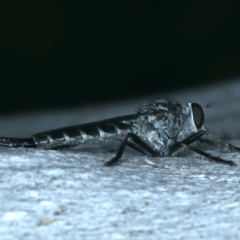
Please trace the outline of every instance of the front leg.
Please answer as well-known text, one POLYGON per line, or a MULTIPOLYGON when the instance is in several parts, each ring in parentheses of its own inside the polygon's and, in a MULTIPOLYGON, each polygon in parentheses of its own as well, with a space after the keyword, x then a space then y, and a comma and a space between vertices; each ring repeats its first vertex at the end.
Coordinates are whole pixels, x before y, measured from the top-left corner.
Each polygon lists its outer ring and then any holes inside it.
MULTIPOLYGON (((117 152, 115 157, 114 157, 109 161, 104 164, 106 166, 111 166, 115 164, 120 159, 122 155, 126 145, 128 145, 128 142, 129 138, 138 146, 147 152, 151 154, 151 156, 156 156, 158 153, 151 147, 147 144, 139 137, 135 134, 130 132, 128 133, 127 133, 122 142, 117 152)), ((136 150, 138 150, 132 146, 134 145, 131 145, 132 148, 136 150)))
MULTIPOLYGON (((213 146, 220 147, 223 153, 224 152, 230 152, 235 151, 240 152, 240 148, 232 145, 233 144, 226 143, 221 140, 218 138, 214 136, 214 139, 210 137, 210 139, 199 138, 199 142, 203 143, 204 144, 212 145, 213 146)), ((212 136, 211 134, 210 136, 212 136)))
POLYGON ((240 148, 234 146, 230 144, 225 143, 220 139, 217 137, 206 131, 200 131, 196 133, 185 139, 181 142, 177 143, 178 145, 182 147, 190 150, 208 158, 210 161, 214 161, 218 163, 226 164, 232 166, 236 166, 236 165, 233 161, 221 159, 221 158, 213 156, 196 148, 192 146, 190 146, 190 144, 198 140, 199 142, 204 143, 215 146, 221 147, 222 149, 226 149, 230 151, 240 151, 240 148), (207 136, 207 138, 202 138, 202 136, 207 136))
POLYGON ((229 160, 225 160, 215 156, 213 156, 194 147, 187 144, 183 142, 181 142, 180 145, 182 147, 188 149, 201 155, 207 157, 209 161, 213 161, 217 163, 226 164, 232 166, 238 166, 233 161, 229 160))

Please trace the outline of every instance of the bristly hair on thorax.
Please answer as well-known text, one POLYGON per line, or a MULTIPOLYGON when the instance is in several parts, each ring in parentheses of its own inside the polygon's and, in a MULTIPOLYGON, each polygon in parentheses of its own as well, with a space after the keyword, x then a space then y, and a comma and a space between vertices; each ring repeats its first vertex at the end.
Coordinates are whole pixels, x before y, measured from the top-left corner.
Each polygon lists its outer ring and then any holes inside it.
POLYGON ((158 98, 151 100, 147 101, 143 101, 140 105, 141 106, 134 108, 136 109, 136 113, 140 114, 155 113, 163 111, 172 112, 181 112, 182 105, 176 100, 172 98, 168 97, 164 98, 158 98))

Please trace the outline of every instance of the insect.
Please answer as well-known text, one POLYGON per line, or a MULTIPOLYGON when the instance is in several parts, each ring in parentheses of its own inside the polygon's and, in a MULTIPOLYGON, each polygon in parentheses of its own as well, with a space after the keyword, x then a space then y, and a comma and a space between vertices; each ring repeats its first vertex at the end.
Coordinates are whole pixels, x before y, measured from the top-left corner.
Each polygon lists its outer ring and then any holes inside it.
POLYGON ((126 146, 127 146, 143 154, 162 157, 169 156, 176 153, 181 149, 188 149, 201 155, 214 162, 236 166, 233 161, 221 159, 220 157, 213 156, 197 148, 195 143, 198 142, 219 147, 224 151, 240 151, 240 148, 224 142, 219 138, 210 133, 204 126, 204 112, 211 105, 209 104, 203 109, 199 104, 190 102, 185 104, 180 104, 178 101, 171 98, 161 98, 150 101, 143 102, 137 110, 135 114, 113 118, 105 120, 73 126, 57 129, 35 134, 28 138, 14 138, 0 137, 0 146, 15 148, 19 147, 28 148, 57 149, 72 147, 81 144, 97 143, 110 141, 117 138, 121 143, 116 154, 111 160, 105 163, 106 166, 114 165, 121 157, 126 146))

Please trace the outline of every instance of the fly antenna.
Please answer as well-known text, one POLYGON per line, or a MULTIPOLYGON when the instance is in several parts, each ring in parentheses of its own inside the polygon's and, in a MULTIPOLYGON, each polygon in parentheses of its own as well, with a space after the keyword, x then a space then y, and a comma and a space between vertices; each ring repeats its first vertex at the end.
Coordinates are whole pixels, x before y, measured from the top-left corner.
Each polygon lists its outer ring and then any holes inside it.
POLYGON ((203 108, 204 112, 208 109, 214 104, 218 101, 211 102, 213 101, 211 101, 203 108))

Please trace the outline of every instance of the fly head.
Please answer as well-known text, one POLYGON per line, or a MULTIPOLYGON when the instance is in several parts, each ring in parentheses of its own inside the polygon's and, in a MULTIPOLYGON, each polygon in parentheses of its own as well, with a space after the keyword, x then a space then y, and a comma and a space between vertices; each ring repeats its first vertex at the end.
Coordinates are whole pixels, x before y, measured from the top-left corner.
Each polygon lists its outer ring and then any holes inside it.
POLYGON ((193 103, 191 104, 192 110, 194 123, 198 130, 203 124, 204 120, 204 111, 202 107, 198 104, 197 103, 193 103))

